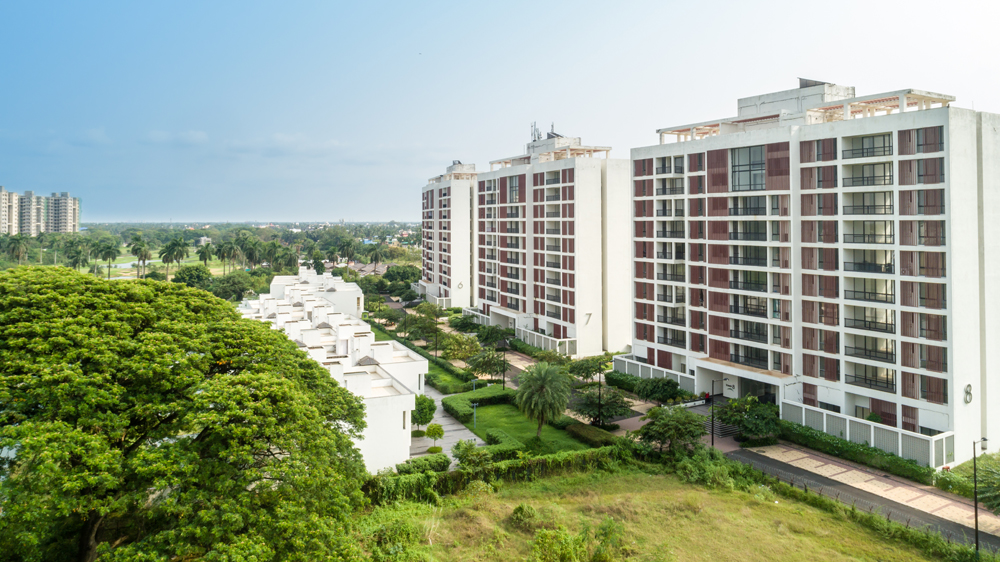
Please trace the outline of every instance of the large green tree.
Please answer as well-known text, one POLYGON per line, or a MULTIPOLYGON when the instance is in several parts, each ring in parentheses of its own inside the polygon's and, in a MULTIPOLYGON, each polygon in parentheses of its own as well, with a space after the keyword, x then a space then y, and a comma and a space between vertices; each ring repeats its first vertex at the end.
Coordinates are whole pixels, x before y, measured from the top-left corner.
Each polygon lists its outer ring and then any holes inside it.
POLYGON ((483 375, 502 378, 503 388, 505 388, 506 378, 506 372, 511 369, 511 363, 505 358, 504 354, 492 348, 485 348, 479 353, 471 357, 466 360, 469 370, 478 375, 483 375))
POLYGON ((704 424, 705 418, 683 407, 656 407, 651 409, 640 419, 647 422, 637 432, 640 440, 653 446, 658 447, 660 452, 667 451, 675 454, 691 449, 699 443, 702 436, 707 433, 704 424))
POLYGON ((564 413, 568 404, 571 391, 571 377, 560 367, 543 363, 539 363, 527 368, 521 375, 515 399, 515 404, 526 417, 538 423, 536 436, 540 438, 542 428, 546 422, 556 419, 564 413))
POLYGON ((364 426, 362 401, 332 380, 328 372, 297 349, 295 344, 263 323, 241 319, 233 307, 206 293, 175 284, 147 282, 110 282, 61 268, 22 267, 0 273, 0 446, 11 454, 0 457, 0 557, 9 561, 62 560, 89 562, 96 560, 359 560, 348 526, 350 512, 364 501, 359 486, 365 472, 353 442, 364 426))

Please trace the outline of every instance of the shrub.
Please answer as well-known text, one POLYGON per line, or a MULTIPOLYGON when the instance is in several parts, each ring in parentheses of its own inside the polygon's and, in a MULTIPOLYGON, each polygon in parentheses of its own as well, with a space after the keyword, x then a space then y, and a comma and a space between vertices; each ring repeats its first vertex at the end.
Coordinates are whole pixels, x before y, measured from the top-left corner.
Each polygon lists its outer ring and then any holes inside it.
POLYGON ((607 384, 629 392, 635 393, 637 385, 643 380, 636 376, 623 373, 616 371, 611 371, 604 374, 604 379, 607 384))
POLYGON ((428 373, 425 378, 425 382, 442 393, 448 395, 468 392, 473 390, 473 382, 462 382, 451 380, 445 380, 432 373, 428 373))
POLYGON ((413 523, 403 520, 396 520, 388 524, 385 524, 376 529, 372 536, 372 560, 376 562, 414 559, 409 555, 409 547, 415 545, 420 539, 420 532, 413 523))
POLYGON ((933 468, 922 466, 911 460, 904 459, 876 448, 842 439, 808 427, 783 420, 778 420, 780 438, 818 451, 885 471, 923 484, 932 485, 935 471, 933 468))
POLYGON ((514 350, 530 357, 535 357, 535 355, 543 351, 542 349, 528 344, 518 339, 513 338, 509 340, 510 348, 514 350))
POLYGON ((442 453, 443 449, 442 447, 438 446, 432 446, 427 449, 428 454, 435 454, 442 453))
POLYGON ((145 280, 166 281, 166 275, 163 273, 155 271, 151 271, 146 273, 143 277, 145 280))
POLYGON ((443 438, 444 434, 443 427, 439 424, 429 424, 425 432, 426 437, 432 439, 434 442, 435 447, 436 445, 436 441, 443 438))
POLYGON ((513 389, 504 389, 496 384, 488 387, 446 397, 441 400, 444 410, 460 422, 465 423, 472 420, 473 414, 472 401, 477 402, 480 406, 512 403, 517 391, 513 389))
POLYGON ((600 428, 580 423, 570 425, 565 429, 572 437, 592 447, 601 447, 613 445, 618 441, 618 437, 600 428))
POLYGON ((525 449, 525 444, 501 430, 495 429, 487 432, 485 441, 489 446, 482 448, 489 453, 494 461, 506 460, 518 457, 518 452, 525 449))
POLYGON ((406 474, 422 473, 429 470, 433 472, 444 472, 448 470, 451 464, 451 460, 446 454, 439 453, 411 459, 396 465, 396 472, 401 475, 406 474))
POLYGON ((589 558, 585 533, 578 535, 573 535, 564 526, 560 526, 555 529, 540 529, 536 531, 535 538, 532 546, 530 562, 586 562, 589 558))
POLYGON ((415 438, 424 437, 425 435, 425 431, 423 430, 412 430, 411 433, 411 437, 415 438))
POLYGON ((934 475, 934 485, 939 489, 972 499, 974 494, 974 489, 972 480, 949 470, 942 470, 934 475))
POLYGON ((433 419, 436 409, 436 402, 433 398, 423 395, 416 395, 415 409, 411 413, 411 423, 419 428, 419 426, 429 424, 433 419))
POLYGON ((521 530, 529 530, 534 527, 537 519, 537 512, 532 506, 522 503, 515 507, 509 518, 510 525, 521 530))
POLYGON ((678 383, 672 379, 668 378, 652 378, 648 379, 642 379, 635 389, 635 393, 641 398, 645 400, 660 403, 676 400, 682 397, 687 393, 680 388, 678 383))
POLYGON ((558 429, 564 430, 571 425, 580 423, 579 420, 566 415, 563 415, 558 418, 554 420, 548 421, 549 425, 558 429))
POLYGON ((621 391, 613 387, 605 388, 592 388, 578 394, 574 399, 574 403, 571 407, 573 411, 590 420, 592 424, 598 425, 617 417, 630 416, 632 404, 621 391))

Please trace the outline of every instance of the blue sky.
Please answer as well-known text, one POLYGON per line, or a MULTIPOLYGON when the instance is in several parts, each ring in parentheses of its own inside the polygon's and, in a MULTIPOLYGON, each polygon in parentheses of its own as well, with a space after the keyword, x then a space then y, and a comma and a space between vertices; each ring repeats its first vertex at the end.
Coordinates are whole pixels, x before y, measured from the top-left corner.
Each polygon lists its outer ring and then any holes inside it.
POLYGON ((0 12, 0 184, 13 191, 69 191, 83 200, 83 221, 228 221, 418 220, 420 188, 455 158, 488 169, 489 160, 521 153, 532 121, 592 144, 613 146, 612 157, 628 157, 628 148, 656 143, 656 128, 735 114, 736 97, 794 88, 798 76, 857 86, 858 95, 911 87, 957 95, 959 106, 1000 113, 1000 73, 996 73, 998 2, 905 2, 875 6, 869 2, 584 2, 568 2, 62 2, 4 2, 0 12))

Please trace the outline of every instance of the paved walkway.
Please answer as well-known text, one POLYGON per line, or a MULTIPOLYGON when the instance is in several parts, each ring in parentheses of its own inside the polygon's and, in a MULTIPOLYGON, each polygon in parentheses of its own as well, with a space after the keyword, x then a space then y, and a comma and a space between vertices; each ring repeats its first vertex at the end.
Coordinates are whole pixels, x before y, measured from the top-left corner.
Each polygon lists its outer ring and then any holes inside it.
MULTIPOLYGON (((441 400, 444 396, 435 388, 425 385, 424 390, 425 395, 436 400, 437 406, 434 417, 431 423, 436 423, 441 425, 444 431, 444 438, 437 441, 437 446, 442 447, 444 452, 450 455, 451 447, 460 440, 474 439, 478 446, 486 444, 470 430, 444 410, 441 404, 441 400)), ((433 446, 434 442, 427 437, 411 438, 410 454, 411 458, 427 454, 427 448, 433 446)))

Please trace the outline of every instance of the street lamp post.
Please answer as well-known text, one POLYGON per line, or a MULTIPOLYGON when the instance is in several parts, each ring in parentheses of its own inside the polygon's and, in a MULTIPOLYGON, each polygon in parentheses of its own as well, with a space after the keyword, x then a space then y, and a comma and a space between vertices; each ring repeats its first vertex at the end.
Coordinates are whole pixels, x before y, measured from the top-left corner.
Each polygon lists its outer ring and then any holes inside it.
POLYGON ((507 366, 506 357, 506 352, 509 345, 509 340, 505 338, 498 343, 503 346, 503 361, 501 365, 504 369, 504 373, 501 373, 502 381, 503 388, 505 389, 506 377, 506 370, 507 366))
POLYGON ((986 442, 989 440, 985 437, 980 440, 973 442, 973 456, 974 478, 974 506, 975 528, 975 541, 976 559, 980 559, 979 525, 978 522, 978 491, 977 474, 976 451, 976 445, 982 442, 986 442))
POLYGON ((476 415, 478 403, 471 403, 472 406, 474 410, 474 429, 476 429, 477 425, 477 417, 476 415))

